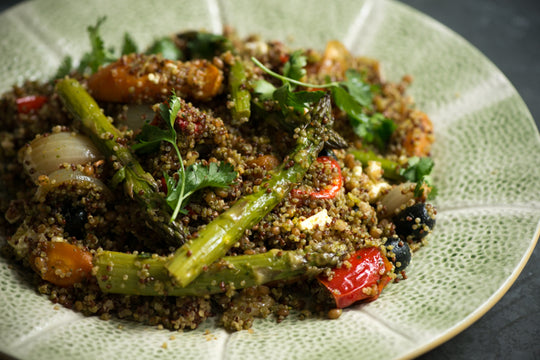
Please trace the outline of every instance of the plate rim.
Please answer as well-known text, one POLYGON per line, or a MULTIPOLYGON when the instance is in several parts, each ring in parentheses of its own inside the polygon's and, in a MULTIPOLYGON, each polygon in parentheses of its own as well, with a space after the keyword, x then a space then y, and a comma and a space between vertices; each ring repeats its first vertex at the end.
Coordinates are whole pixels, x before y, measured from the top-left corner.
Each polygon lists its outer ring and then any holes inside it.
MULTIPOLYGON (((517 266, 513 268, 511 276, 507 278, 497 291, 490 296, 481 306, 477 308, 468 316, 461 321, 455 326, 442 333, 442 334, 428 343, 405 354, 403 358, 413 358, 422 354, 446 342, 473 324, 486 313, 505 295, 521 273, 529 260, 537 244, 540 234, 540 221, 539 221, 532 239, 528 243, 528 247, 517 266)), ((385 0, 386 2, 405 7, 410 11, 421 17, 425 21, 429 21, 460 40, 461 45, 474 49, 478 54, 482 56, 483 60, 488 62, 503 76, 505 80, 512 88, 520 102, 522 102, 522 108, 526 110, 528 121, 536 128, 532 114, 521 96, 510 80, 506 76, 492 61, 465 38, 450 28, 426 14, 408 5, 395 0, 385 0)), ((9 8, 0 14, 2 16, 16 8, 22 7, 37 1, 27 0, 9 8)), ((540 133, 536 132, 538 142, 540 142, 540 133)), ((3 349, 0 349, 0 354, 8 355, 4 353, 3 349)))

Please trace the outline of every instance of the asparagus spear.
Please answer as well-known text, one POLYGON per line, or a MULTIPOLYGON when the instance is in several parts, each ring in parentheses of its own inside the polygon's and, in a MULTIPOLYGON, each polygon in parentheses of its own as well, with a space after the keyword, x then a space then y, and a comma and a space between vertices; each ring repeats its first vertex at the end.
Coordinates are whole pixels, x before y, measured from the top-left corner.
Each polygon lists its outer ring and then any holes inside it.
POLYGON ((350 153, 365 166, 370 161, 376 161, 380 163, 382 168, 384 171, 383 176, 389 179, 396 180, 404 180, 399 171, 401 166, 396 162, 377 155, 372 151, 351 150, 350 153))
POLYGON ((74 79, 66 78, 59 81, 56 86, 56 90, 68 110, 76 119, 80 120, 84 129, 101 151, 115 161, 119 162, 122 167, 119 171, 123 174, 125 192, 141 204, 148 211, 147 225, 162 236, 168 242, 177 246, 184 242, 184 235, 181 225, 176 222, 169 223, 170 214, 168 212, 168 207, 163 197, 156 190, 158 185, 151 175, 145 171, 126 145, 119 130, 109 121, 90 94, 74 79))
POLYGON ((297 145, 289 157, 289 161, 285 161, 278 169, 269 180, 262 183, 259 190, 238 200, 231 208, 224 212, 201 230, 196 238, 190 240, 177 250, 172 258, 165 266, 174 278, 179 286, 184 287, 190 283, 208 266, 225 255, 228 250, 236 243, 245 232, 256 224, 277 205, 288 193, 294 184, 300 182, 313 161, 322 148, 327 127, 332 125, 331 107, 329 97, 323 97, 312 110, 305 115, 309 118, 308 126, 297 134, 297 145))
POLYGON ((230 289, 239 289, 277 281, 294 279, 303 276, 317 276, 322 268, 334 268, 342 258, 348 255, 349 249, 344 245, 336 243, 326 249, 308 247, 302 250, 291 250, 287 251, 275 249, 259 254, 224 257, 212 264, 193 281, 185 287, 177 286, 165 267, 168 257, 157 256, 148 254, 131 254, 109 251, 98 252, 94 258, 95 274, 102 292, 132 295, 157 296, 202 296, 224 292, 230 289))
POLYGON ((247 121, 250 116, 250 108, 251 94, 246 87, 246 74, 244 65, 242 61, 238 59, 234 63, 231 68, 229 76, 229 86, 233 105, 232 110, 232 115, 233 121, 239 124, 247 121))
POLYGON ((100 287, 103 292, 136 295, 157 296, 161 295, 176 296, 201 296, 223 292, 228 288, 238 289, 280 280, 294 278, 306 272, 308 263, 300 251, 282 251, 274 249, 262 254, 225 257, 211 265, 186 287, 175 286, 165 266, 167 257, 141 257, 137 255, 115 252, 105 251, 97 255, 94 262, 97 270, 96 276, 100 287))
MULTIPOLYGON (((252 115, 257 118, 268 123, 277 129, 284 130, 292 134, 297 127, 305 127, 307 123, 305 117, 301 118, 296 113, 292 112, 285 115, 280 111, 270 111, 265 110, 259 100, 253 101, 252 115)), ((334 129, 328 128, 325 135, 325 146, 329 149, 343 149, 348 147, 347 141, 336 131, 334 129)))

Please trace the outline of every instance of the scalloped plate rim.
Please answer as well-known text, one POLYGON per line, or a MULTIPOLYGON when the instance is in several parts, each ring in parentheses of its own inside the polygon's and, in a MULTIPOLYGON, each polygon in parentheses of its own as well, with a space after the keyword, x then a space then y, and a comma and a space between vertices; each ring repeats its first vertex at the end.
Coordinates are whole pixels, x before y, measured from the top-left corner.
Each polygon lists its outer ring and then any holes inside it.
MULTIPOLYGON (((494 293, 480 306, 475 309, 469 316, 465 318, 453 327, 448 329, 430 342, 419 347, 403 355, 403 358, 410 358, 418 356, 430 350, 447 341, 468 327, 476 321, 495 305, 509 289, 522 271, 534 250, 540 234, 540 223, 539 221, 532 239, 529 243, 527 250, 523 255, 520 262, 514 267, 511 275, 504 282, 495 293, 494 293)), ((462 42, 464 46, 468 46, 477 51, 483 57, 484 61, 488 62, 500 72, 504 77, 508 84, 510 84, 515 93, 519 95, 517 91, 513 85, 501 71, 492 63, 490 59, 483 54, 459 34, 425 14, 407 5, 394 0, 385 0, 392 4, 406 7, 410 11, 421 17, 423 21, 429 21, 439 27, 441 31, 447 31, 462 42)), ((23 7, 28 5, 29 1, 25 1, 5 11, 1 16, 15 8, 23 7)), ((535 123, 526 105, 520 97, 518 97, 521 102, 523 102, 523 106, 529 114, 528 121, 535 123)), ((537 131, 537 140, 540 140, 540 136, 537 131)), ((0 355, 2 351, 0 348, 0 355)))

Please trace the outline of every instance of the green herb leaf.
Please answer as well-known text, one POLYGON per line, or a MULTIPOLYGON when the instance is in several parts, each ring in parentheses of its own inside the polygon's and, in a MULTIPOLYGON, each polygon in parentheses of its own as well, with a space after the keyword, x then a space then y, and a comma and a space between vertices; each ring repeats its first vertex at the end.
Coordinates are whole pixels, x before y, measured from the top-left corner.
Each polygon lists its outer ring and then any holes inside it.
POLYGON ((309 108, 310 104, 314 103, 324 96, 325 92, 323 91, 302 91, 292 92, 289 84, 286 84, 274 91, 273 96, 274 100, 278 101, 278 102, 282 108, 282 111, 286 114, 292 109, 299 112, 303 112, 305 108, 309 108))
POLYGON ((91 47, 91 51, 84 54, 79 65, 79 71, 82 73, 89 69, 91 73, 95 73, 100 67, 116 60, 111 50, 107 50, 104 45, 104 42, 100 34, 100 28, 106 19, 106 17, 102 17, 97 20, 96 25, 87 27, 91 47))
POLYGON ((434 163, 432 159, 427 157, 411 157, 408 161, 408 166, 400 171, 400 175, 404 177, 409 181, 413 182, 417 182, 424 177, 429 175, 434 167, 434 163))
POLYGON ((228 50, 232 50, 233 47, 228 38, 224 37, 225 36, 210 33, 200 32, 195 32, 191 31, 178 35, 179 39, 183 40, 186 44, 184 49, 187 60, 201 58, 206 59, 210 59, 228 50))
POLYGON ((161 141, 165 141, 176 147, 177 135, 174 125, 176 120, 177 115, 180 110, 182 105, 179 98, 174 93, 169 100, 169 105, 163 103, 159 104, 159 114, 167 126, 166 130, 148 123, 143 125, 141 132, 135 139, 139 142, 132 146, 133 150, 140 153, 149 153, 157 150, 161 141))
POLYGON ((73 67, 73 62, 71 56, 67 55, 69 56, 64 57, 54 77, 54 79, 59 79, 69 75, 73 67))
POLYGON ((180 98, 174 93, 169 99, 168 104, 162 103, 159 106, 159 112, 161 117, 167 124, 170 134, 174 133, 175 145, 176 143, 176 131, 174 130, 174 126, 178 113, 181 109, 182 105, 180 98))
POLYGON ((201 189, 210 187, 225 188, 232 184, 237 177, 237 173, 231 165, 227 163, 211 163, 207 166, 200 164, 195 164, 188 166, 185 170, 185 176, 183 184, 180 177, 178 181, 173 177, 164 174, 165 180, 167 187, 167 194, 166 201, 172 209, 179 209, 176 211, 181 212, 187 201, 190 196, 201 189))
POLYGON ((409 181, 414 182, 417 184, 415 188, 415 196, 421 196, 423 192, 424 185, 430 187, 431 189, 429 196, 431 198, 436 197, 436 189, 433 185, 432 179, 430 175, 432 170, 434 166, 434 162, 431 158, 427 157, 411 157, 408 161, 408 166, 400 171, 400 175, 409 181))
POLYGON ((390 138, 392 134, 397 127, 394 121, 386 117, 380 113, 376 113, 369 117, 368 118, 367 134, 365 138, 367 141, 373 143, 381 150, 385 149, 390 138))
POLYGON ((161 54, 164 58, 172 60, 180 60, 183 56, 182 51, 177 47, 173 40, 169 37, 165 37, 155 41, 147 51, 147 54, 161 54))
POLYGON ((306 58, 301 50, 297 50, 290 55, 289 59, 285 64, 283 69, 283 73, 285 77, 295 80, 300 80, 306 75, 306 71, 304 68, 307 64, 306 58))
POLYGON ((138 143, 132 146, 133 150, 144 153, 156 150, 162 141, 166 141, 172 145, 179 160, 180 166, 174 176, 164 175, 167 191, 166 202, 173 211, 170 221, 174 220, 185 205, 187 199, 195 192, 206 187, 225 187, 230 185, 236 178, 237 174, 233 169, 232 165, 223 162, 219 166, 215 163, 211 163, 208 167, 197 163, 184 169, 183 160, 177 142, 177 133, 174 127, 178 114, 182 107, 181 99, 173 93, 167 103, 161 103, 157 111, 166 124, 166 130, 148 123, 143 126, 141 133, 137 137, 138 143))
POLYGON ((224 188, 230 186, 236 178, 238 174, 234 170, 233 165, 223 162, 218 165, 217 163, 211 163, 207 166, 200 164, 195 164, 191 165, 186 168, 186 185, 185 187, 186 197, 195 192, 203 188, 210 187, 224 188))
POLYGON ((276 92, 276 88, 274 85, 263 79, 258 79, 254 84, 254 92, 258 94, 259 94, 259 98, 264 101, 273 99, 273 94, 275 90, 276 92))
POLYGON ((141 133, 135 139, 139 142, 131 146, 133 150, 139 153, 150 153, 156 151, 159 147, 161 141, 167 141, 171 143, 175 141, 173 136, 169 130, 165 130, 153 125, 147 123, 142 126, 141 133))
MULTIPOLYGON (((351 117, 355 119, 359 123, 365 122, 362 117, 363 113, 363 108, 361 104, 357 101, 355 99, 347 90, 340 86, 336 86, 331 89, 332 97, 336 106, 345 112, 351 117)), ((366 133, 359 133, 355 131, 359 137, 364 137, 366 133)))
POLYGON ((365 106, 361 105, 354 96, 342 87, 333 87, 332 94, 335 104, 348 115, 350 124, 354 132, 361 138, 370 143, 374 144, 381 150, 385 148, 393 132, 397 126, 392 120, 387 118, 380 113, 376 113, 370 116, 364 112, 365 106))
POLYGON ((127 32, 124 34, 124 38, 121 53, 123 55, 125 55, 138 52, 138 47, 135 41, 132 36, 128 33, 127 32))
POLYGON ((372 99, 373 95, 372 93, 371 86, 366 82, 364 80, 361 74, 357 70, 351 69, 346 70, 346 80, 342 81, 339 85, 346 87, 347 91, 351 95, 353 99, 361 105, 366 107, 370 107, 372 103, 372 99))
MULTIPOLYGON (((381 113, 376 113, 370 116, 365 111, 372 107, 373 93, 372 86, 364 81, 362 74, 354 69, 346 70, 346 80, 339 82, 332 82, 320 85, 305 83, 298 80, 305 74, 305 70, 298 67, 305 66, 305 58, 298 52, 294 52, 284 68, 284 75, 280 75, 269 69, 256 59, 252 58, 253 62, 268 74, 281 80, 284 85, 272 92, 272 98, 278 102, 284 113, 290 108, 299 110, 320 99, 322 91, 317 91, 312 95, 307 95, 303 92, 295 92, 291 89, 293 85, 321 89, 330 89, 335 104, 348 115, 351 126, 356 134, 367 142, 373 143, 381 150, 385 148, 393 132, 397 126, 392 120, 385 117, 381 113)), ((271 87, 259 81, 255 91, 261 94, 260 98, 266 100, 270 98, 271 87)))
MULTIPOLYGON (((180 177, 178 180, 170 176, 166 173, 163 173, 164 177, 167 188, 167 192, 166 201, 170 208, 177 213, 181 211, 181 206, 180 199, 184 200, 185 187, 181 186, 186 183, 180 177)), ((176 216, 173 217, 176 218, 176 216)))

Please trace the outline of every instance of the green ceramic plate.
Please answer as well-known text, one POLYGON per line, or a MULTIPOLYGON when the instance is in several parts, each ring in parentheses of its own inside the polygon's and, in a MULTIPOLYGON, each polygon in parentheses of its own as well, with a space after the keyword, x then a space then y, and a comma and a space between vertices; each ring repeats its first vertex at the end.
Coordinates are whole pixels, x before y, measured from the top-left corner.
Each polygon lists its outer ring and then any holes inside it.
POLYGON ((26 77, 45 78, 54 73, 65 54, 79 55, 88 48, 86 26, 94 23, 98 16, 107 15, 108 19, 103 28, 107 43, 119 45, 125 31, 131 32, 142 47, 156 37, 184 29, 203 29, 219 32, 224 24, 231 24, 243 35, 255 33, 296 46, 322 48, 327 40, 339 39, 355 52, 382 60, 388 80, 398 80, 404 73, 412 74, 416 80, 410 90, 420 108, 430 115, 434 123, 437 141, 433 151, 436 162, 435 176, 440 192, 438 199, 438 225, 429 245, 416 255, 408 271, 409 279, 390 286, 376 302, 347 309, 337 321, 314 319, 298 321, 293 315, 279 325, 272 319, 256 321, 252 330, 229 334, 208 321, 195 331, 176 333, 114 320, 106 321, 84 317, 68 309, 56 307, 30 287, 20 269, 0 257, 0 351, 17 358, 28 359, 239 359, 243 358, 306 359, 352 358, 379 359, 409 358, 420 354, 447 340, 471 324, 497 302, 516 278, 532 252, 538 237, 540 213, 540 139, 529 111, 511 84, 491 62, 456 34, 420 13, 393 1, 272 0, 263 3, 250 0, 165 1, 131 0, 43 0, 24 3, 0 15, 0 92, 26 77))

